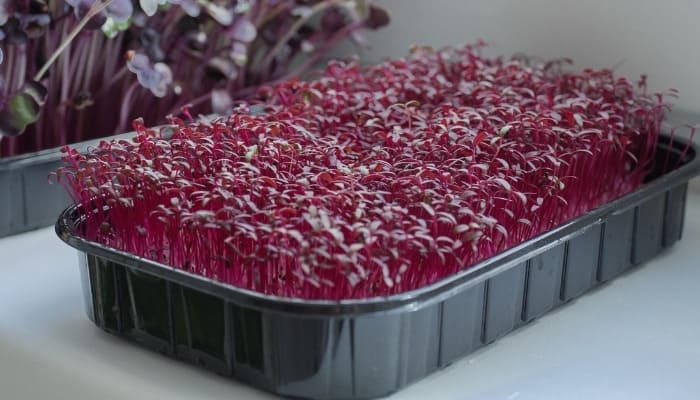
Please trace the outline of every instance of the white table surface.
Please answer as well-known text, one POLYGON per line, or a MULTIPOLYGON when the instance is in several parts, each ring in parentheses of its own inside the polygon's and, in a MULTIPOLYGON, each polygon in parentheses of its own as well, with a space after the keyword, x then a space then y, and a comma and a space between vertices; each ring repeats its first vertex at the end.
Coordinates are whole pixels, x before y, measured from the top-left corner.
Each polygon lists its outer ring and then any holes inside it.
MULTIPOLYGON (((684 236, 674 247, 643 267, 612 281, 481 350, 394 395, 392 399, 616 399, 699 399, 700 392, 700 181, 690 186, 684 236)), ((99 330, 85 317, 75 252, 58 240, 51 227, 33 232, 0 240, 0 399, 71 399, 273 399, 270 395, 130 344, 99 330)))

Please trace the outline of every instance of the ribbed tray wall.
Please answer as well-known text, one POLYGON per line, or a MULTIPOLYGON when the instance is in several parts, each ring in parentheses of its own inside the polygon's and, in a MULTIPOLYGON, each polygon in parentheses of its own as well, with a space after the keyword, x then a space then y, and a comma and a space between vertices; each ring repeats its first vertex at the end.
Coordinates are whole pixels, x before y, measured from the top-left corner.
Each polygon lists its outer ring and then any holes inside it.
MULTIPOLYGON (((71 204, 71 199, 61 185, 55 184, 49 184, 49 175, 57 170, 62 164, 62 153, 59 147, 33 153, 0 159, 0 238, 51 225, 56 222, 56 217, 67 207, 71 204)), ((86 151, 97 146, 101 140, 124 139, 131 138, 135 133, 130 132, 101 139, 93 140, 72 144, 71 147, 81 152, 86 151)))
POLYGON ((192 289, 93 255, 82 253, 82 267, 88 313, 99 327, 142 344, 149 348, 281 395, 322 399, 352 399, 377 397, 391 393, 491 342, 560 305, 644 262, 679 240, 682 235, 687 184, 682 184, 647 199, 634 207, 614 213, 529 259, 472 286, 464 288, 442 301, 408 310, 351 316, 328 317, 272 312, 233 304, 214 295, 192 289))
POLYGON ((58 185, 48 185, 48 175, 60 166, 59 160, 43 160, 34 164, 19 168, 0 169, 0 211, 0 237, 11 235, 53 224, 62 210, 70 204, 70 199, 62 188, 58 185))

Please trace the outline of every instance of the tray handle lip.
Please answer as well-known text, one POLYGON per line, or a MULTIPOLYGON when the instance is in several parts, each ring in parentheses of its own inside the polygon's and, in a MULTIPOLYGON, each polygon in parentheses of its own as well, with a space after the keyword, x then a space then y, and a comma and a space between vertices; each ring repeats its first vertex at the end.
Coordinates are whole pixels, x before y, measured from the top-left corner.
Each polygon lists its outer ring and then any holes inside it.
POLYGON ((664 192, 700 174, 700 161, 698 146, 687 139, 673 138, 663 134, 661 144, 681 150, 687 147, 686 162, 678 168, 644 184, 638 189, 618 199, 603 205, 553 229, 482 261, 467 269, 420 288, 390 296, 342 300, 314 300, 291 298, 264 294, 226 284, 81 238, 75 232, 81 210, 79 205, 70 206, 61 213, 55 226, 56 235, 68 245, 80 251, 95 255, 142 271, 190 288, 200 290, 238 305, 269 312, 300 314, 310 317, 337 316, 346 317, 367 314, 384 314, 402 312, 425 307, 439 302, 480 283, 588 230, 591 226, 603 223, 608 216, 628 210, 646 199, 664 192))

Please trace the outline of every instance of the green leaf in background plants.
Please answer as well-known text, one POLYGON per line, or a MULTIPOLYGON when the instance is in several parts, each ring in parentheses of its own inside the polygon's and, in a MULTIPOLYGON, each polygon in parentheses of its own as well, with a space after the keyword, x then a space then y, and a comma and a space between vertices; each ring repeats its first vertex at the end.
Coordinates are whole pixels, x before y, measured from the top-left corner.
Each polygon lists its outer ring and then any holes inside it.
POLYGON ((40 108, 40 106, 34 102, 33 98, 25 93, 18 93, 10 98, 5 108, 0 113, 0 136, 16 136, 20 134, 25 130, 27 126, 37 121, 40 108))
POLYGON ((0 136, 16 136, 20 134, 30 125, 38 120, 39 114, 47 96, 47 90, 41 83, 34 81, 27 81, 19 92, 10 97, 5 106, 0 112, 0 136))
POLYGON ((105 36, 111 39, 115 38, 119 33, 128 29, 131 25, 131 18, 121 22, 116 21, 110 17, 106 19, 105 23, 102 25, 101 29, 105 36))

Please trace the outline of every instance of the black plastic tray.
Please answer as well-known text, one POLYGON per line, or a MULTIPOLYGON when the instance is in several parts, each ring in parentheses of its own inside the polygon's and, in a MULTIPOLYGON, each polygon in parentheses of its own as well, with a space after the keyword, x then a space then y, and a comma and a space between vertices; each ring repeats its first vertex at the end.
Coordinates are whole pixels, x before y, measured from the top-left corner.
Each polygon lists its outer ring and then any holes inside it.
MULTIPOLYGON (((61 185, 49 184, 48 179, 50 174, 62 166, 62 154, 59 147, 6 158, 0 158, 0 238, 55 224, 57 216, 67 207, 71 204, 71 199, 61 185)), ((80 152, 86 152, 92 148, 96 148, 101 141, 107 141, 133 138, 136 132, 128 132, 121 134, 71 144, 70 147, 80 152)), ((151 129, 159 129, 164 137, 168 137, 172 132, 164 128, 168 125, 160 125, 151 129)), ((214 115, 200 115, 197 120, 204 121, 217 117, 214 115)), ((255 106, 250 113, 259 112, 255 106)))
MULTIPOLYGON (((49 174, 56 171, 61 165, 62 154, 59 147, 38 152, 0 159, 0 238, 11 235, 54 224, 57 217, 71 202, 69 197, 60 185, 50 185, 48 181, 49 174)), ((92 147, 96 147, 100 140, 107 140, 132 137, 134 132, 101 139, 87 141, 75 144, 70 146, 80 151, 85 151, 92 147)))
MULTIPOLYGON (((656 173, 652 180, 633 193, 601 207, 555 229, 482 262, 469 269, 424 288, 390 297, 342 301, 312 301, 273 297, 231 287, 80 238, 81 208, 66 208, 55 226, 58 236, 81 253, 80 266, 88 315, 100 328, 160 352, 281 395, 325 399, 347 399, 370 398, 390 394, 527 323, 592 288, 648 260, 681 238, 688 180, 700 172, 696 146, 691 146, 678 168, 666 174, 656 173)), ((679 159, 688 142, 663 138, 656 153, 661 165, 668 155, 672 164, 679 159)))

